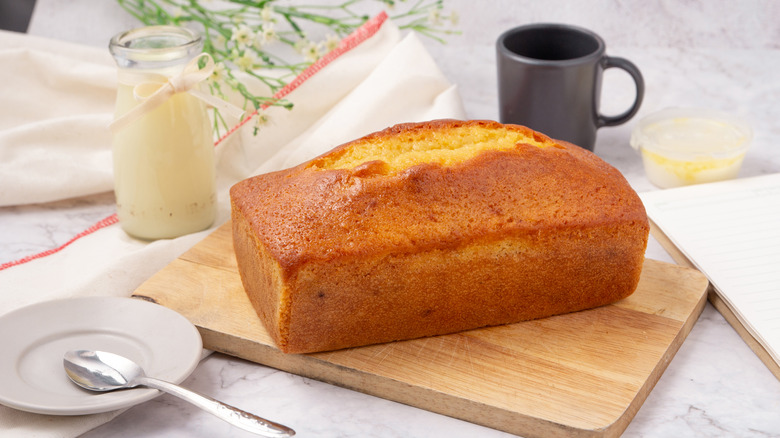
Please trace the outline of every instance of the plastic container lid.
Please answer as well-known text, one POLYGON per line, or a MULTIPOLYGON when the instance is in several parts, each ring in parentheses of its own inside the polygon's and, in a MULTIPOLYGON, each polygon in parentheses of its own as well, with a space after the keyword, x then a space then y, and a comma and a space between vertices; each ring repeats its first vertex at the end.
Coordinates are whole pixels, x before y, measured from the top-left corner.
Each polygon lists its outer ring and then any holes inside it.
POLYGON ((735 178, 752 140, 752 129, 745 121, 733 115, 715 110, 699 108, 669 108, 649 115, 641 119, 633 130, 630 145, 641 153, 647 176, 655 185, 664 188, 735 178))
POLYGON ((642 148, 678 158, 686 158, 704 154, 711 155, 731 155, 748 150, 752 137, 752 130, 745 121, 735 116, 720 111, 700 108, 670 108, 653 113, 641 119, 631 135, 631 146, 637 149, 642 148))

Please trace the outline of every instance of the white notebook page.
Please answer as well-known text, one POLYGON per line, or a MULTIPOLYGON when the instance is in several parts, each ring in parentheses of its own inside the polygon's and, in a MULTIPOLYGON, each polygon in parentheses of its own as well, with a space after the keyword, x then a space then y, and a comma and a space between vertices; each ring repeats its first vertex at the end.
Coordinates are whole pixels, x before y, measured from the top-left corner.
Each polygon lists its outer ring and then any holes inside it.
POLYGON ((649 192, 640 194, 650 218, 682 253, 701 271, 707 276, 719 295, 751 334, 767 351, 776 363, 780 364, 780 173, 763 176, 649 192))

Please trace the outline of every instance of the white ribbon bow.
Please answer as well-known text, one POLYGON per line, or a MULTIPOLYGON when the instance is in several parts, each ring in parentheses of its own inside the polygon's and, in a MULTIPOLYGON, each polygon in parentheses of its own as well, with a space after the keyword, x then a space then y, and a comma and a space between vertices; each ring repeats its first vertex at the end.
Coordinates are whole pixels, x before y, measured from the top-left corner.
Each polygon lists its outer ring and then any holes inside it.
POLYGON ((140 103, 125 114, 117 118, 108 126, 114 134, 148 112, 158 107, 174 95, 178 93, 186 92, 218 110, 223 111, 239 119, 243 118, 244 110, 212 95, 195 88, 199 83, 206 79, 213 73, 215 66, 213 59, 208 53, 202 53, 190 61, 180 74, 167 78, 161 75, 155 75, 153 79, 142 82, 136 85, 133 90, 134 96, 140 103), (203 68, 198 67, 201 59, 206 59, 206 63, 203 68))

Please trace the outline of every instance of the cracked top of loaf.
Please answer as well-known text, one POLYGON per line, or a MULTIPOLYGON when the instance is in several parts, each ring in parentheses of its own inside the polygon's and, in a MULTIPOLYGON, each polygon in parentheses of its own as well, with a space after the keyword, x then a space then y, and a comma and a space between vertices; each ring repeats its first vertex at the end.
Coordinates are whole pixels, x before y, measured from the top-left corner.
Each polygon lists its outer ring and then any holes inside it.
POLYGON ((232 208, 246 219, 259 240, 286 272, 308 262, 332 261, 342 258, 454 248, 475 243, 497 241, 509 236, 532 236, 536 233, 562 231, 586 233, 592 227, 632 224, 647 227, 647 218, 641 200, 618 171, 592 153, 569 143, 554 140, 525 127, 488 121, 437 120, 429 122, 398 125, 342 145, 323 155, 293 168, 249 178, 231 188, 232 208))

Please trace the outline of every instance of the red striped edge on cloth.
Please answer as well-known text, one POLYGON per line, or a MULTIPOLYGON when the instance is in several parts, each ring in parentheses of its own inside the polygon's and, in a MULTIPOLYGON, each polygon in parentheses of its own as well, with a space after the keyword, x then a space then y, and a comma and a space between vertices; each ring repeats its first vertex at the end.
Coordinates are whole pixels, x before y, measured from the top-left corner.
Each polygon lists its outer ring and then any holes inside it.
POLYGON ((93 233, 103 228, 114 224, 118 222, 118 218, 116 213, 115 213, 101 220, 75 236, 65 243, 58 247, 54 248, 13 261, 0 265, 0 271, 14 266, 19 265, 59 252, 80 238, 93 233))
MULTIPOLYGON (((273 99, 282 99, 340 56, 353 49, 372 36, 379 30, 388 17, 384 11, 366 22, 352 33, 343 39, 337 47, 329 52, 307 68, 292 81, 274 95, 273 99)), ((118 218, 116 212, 91 226, 60 246, 13 261, 7 262, 0 265, 0 271, 54 254, 64 249, 79 239, 108 226, 118 223, 118 218)), ((256 110, 227 132, 215 142, 216 146, 258 114, 258 110, 256 110)), ((270 105, 264 105, 259 109, 265 109, 270 105)))

